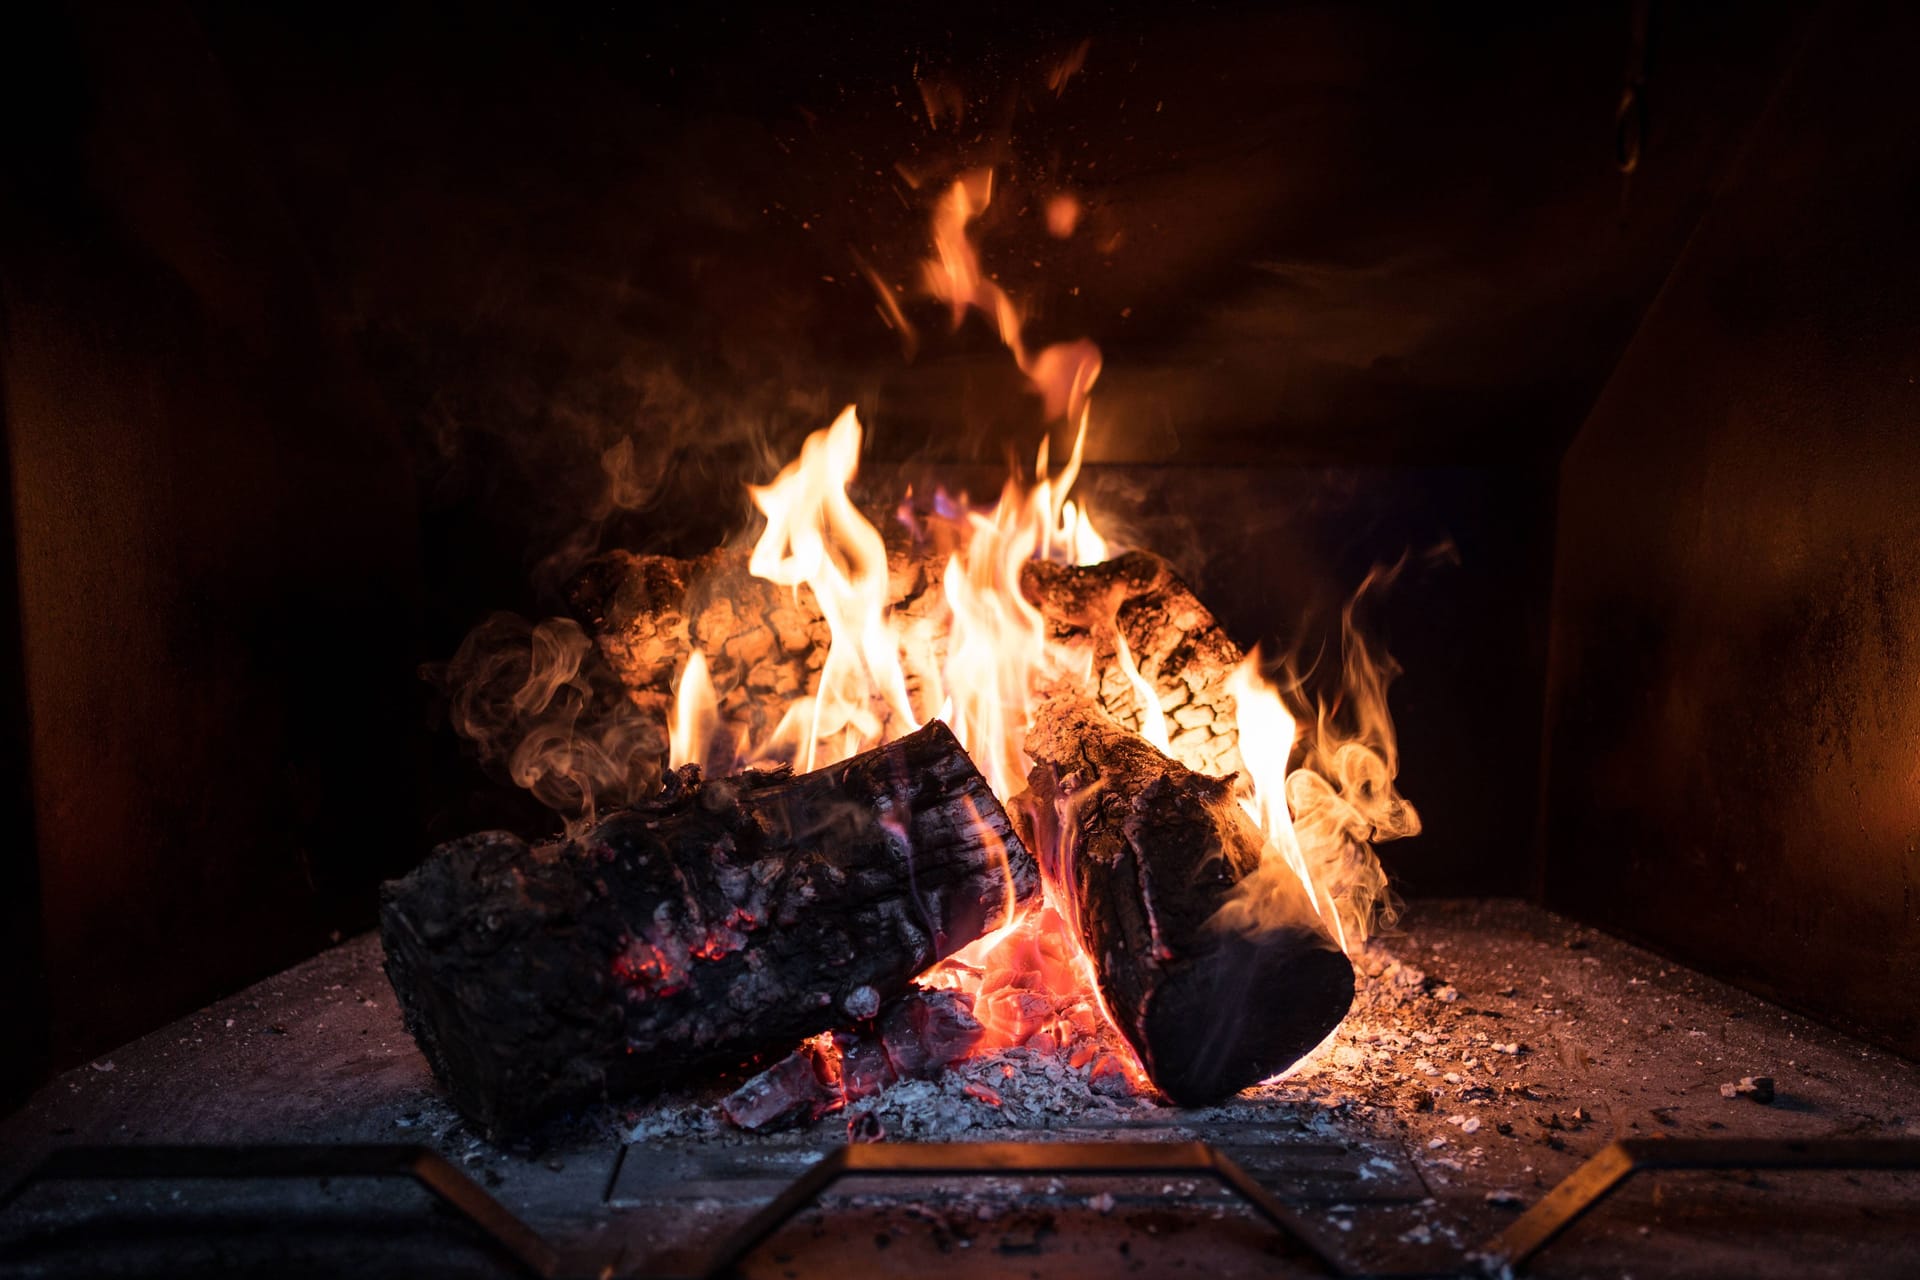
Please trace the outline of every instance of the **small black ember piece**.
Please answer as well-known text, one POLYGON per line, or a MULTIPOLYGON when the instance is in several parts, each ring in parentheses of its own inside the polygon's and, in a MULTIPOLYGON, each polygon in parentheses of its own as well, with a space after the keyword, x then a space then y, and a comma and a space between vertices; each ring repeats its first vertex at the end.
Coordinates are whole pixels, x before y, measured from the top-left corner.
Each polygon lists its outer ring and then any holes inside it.
POLYGON ((770 1131, 807 1124, 903 1079, 930 1079, 974 1048, 984 1031, 972 1013, 973 997, 953 990, 915 991, 892 1003, 878 1020, 861 1031, 836 1034, 833 1051, 811 1041, 749 1080, 720 1103, 721 1113, 737 1128, 770 1131))
POLYGON ((686 770, 655 801, 607 816, 575 839, 532 847, 507 832, 482 833, 442 846, 423 866, 383 889, 381 928, 387 971, 412 1033, 455 1104, 491 1138, 513 1138, 564 1110, 784 1053, 806 1037, 871 1016, 932 965, 1003 923, 1009 910, 1038 893, 1038 873, 1004 811, 947 727, 936 722, 893 743, 806 775, 763 773, 705 782, 686 770))

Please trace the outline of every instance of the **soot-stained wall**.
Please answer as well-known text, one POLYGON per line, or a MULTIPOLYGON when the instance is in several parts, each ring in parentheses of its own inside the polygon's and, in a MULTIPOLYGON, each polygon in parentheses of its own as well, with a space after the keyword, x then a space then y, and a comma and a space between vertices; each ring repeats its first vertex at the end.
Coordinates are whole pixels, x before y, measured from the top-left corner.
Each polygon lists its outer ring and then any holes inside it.
POLYGON ((360 925, 371 883, 412 860, 420 706, 414 667, 418 544, 407 458, 321 304, 320 290, 217 85, 197 73, 204 52, 168 9, 12 20, 5 35, 7 128, 0 130, 0 305, 11 556, 3 581, 18 604, 17 652, 0 645, 0 667, 10 679, 0 705, 26 804, 7 804, 5 867, 9 962, 7 1040, 63 1064, 107 1048, 324 945, 330 933, 360 925))
POLYGON ((1916 1054, 1920 1049, 1920 694, 1920 168, 1912 131, 1920 96, 1911 70, 1920 54, 1920 18, 1899 6, 1857 6, 1827 15, 1564 461, 1552 627, 1545 883, 1546 902, 1916 1054))

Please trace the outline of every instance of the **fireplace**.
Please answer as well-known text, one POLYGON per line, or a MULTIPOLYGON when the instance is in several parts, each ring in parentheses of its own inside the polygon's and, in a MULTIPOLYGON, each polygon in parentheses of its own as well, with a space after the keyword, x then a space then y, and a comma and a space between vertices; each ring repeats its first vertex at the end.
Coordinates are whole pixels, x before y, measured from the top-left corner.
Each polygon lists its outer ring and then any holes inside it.
POLYGON ((1877 5, 1682 13, 1640 2, 1502 19, 1320 7, 1083 14, 544 13, 504 4, 448 15, 79 4, 14 22, 0 300, 14 635, 0 656, 16 785, 6 806, 8 1117, 0 1123, 0 1270, 21 1275, 272 1269, 675 1275, 1218 1269, 1227 1274, 1907 1274, 1920 1143, 1914 952, 1917 487, 1908 64, 1920 24, 1877 5))

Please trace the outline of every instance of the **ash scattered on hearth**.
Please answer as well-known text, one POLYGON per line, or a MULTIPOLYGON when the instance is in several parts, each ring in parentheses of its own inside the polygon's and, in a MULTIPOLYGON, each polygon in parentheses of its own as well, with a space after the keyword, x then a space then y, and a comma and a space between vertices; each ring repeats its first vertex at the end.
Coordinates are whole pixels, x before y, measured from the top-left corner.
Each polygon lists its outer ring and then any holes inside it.
MULTIPOLYGON (((1335 1034, 1285 1076, 1261 1084, 1214 1108, 1182 1109, 1111 1075, 1096 1075, 1091 1061, 1075 1066, 1058 1050, 1013 1046, 965 1057, 926 1079, 903 1079, 791 1129, 804 1137, 838 1140, 940 1140, 1005 1131, 1084 1131, 1273 1117, 1276 1110, 1310 1127, 1328 1129, 1343 1112, 1432 1112, 1445 1103, 1471 1113, 1475 1102, 1499 1100, 1524 1046, 1495 1043, 1488 1035, 1443 1029, 1456 1013, 1454 990, 1392 954, 1390 941, 1374 939, 1355 955, 1359 984, 1352 1011, 1335 1034)), ((729 1124, 721 1096, 694 1096, 682 1093, 625 1112, 630 1141, 643 1142, 674 1138, 743 1143, 774 1140, 729 1124)), ((1457 1125, 1467 1151, 1425 1151, 1422 1161, 1444 1171, 1472 1158, 1471 1138, 1481 1124, 1469 1113, 1457 1125)))

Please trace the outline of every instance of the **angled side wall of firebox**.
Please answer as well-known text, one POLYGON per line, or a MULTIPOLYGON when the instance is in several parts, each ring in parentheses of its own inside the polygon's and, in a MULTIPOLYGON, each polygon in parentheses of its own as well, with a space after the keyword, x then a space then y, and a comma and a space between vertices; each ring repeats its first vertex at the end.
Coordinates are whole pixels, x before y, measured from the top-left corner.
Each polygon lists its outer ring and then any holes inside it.
POLYGON ((1920 18, 1895 5, 1827 14, 1567 457, 1563 468, 1551 655, 1545 902, 1820 1016, 1858 1027, 1911 1055, 1920 1046, 1920 678, 1920 156, 1911 137, 1920 18))
POLYGON ((0 724, 20 767, 7 769, 0 865, 7 991, 8 1090, 29 1084, 44 1055, 61 1065, 102 1051, 315 950, 364 919, 366 884, 412 857, 418 703, 412 658, 418 548, 407 462, 320 305, 318 284, 192 36, 177 10, 159 7, 75 16, 48 8, 1 31, 7 125, 0 132, 0 422, 5 428, 9 555, 0 585, 18 603, 16 629, 0 647, 0 724))

